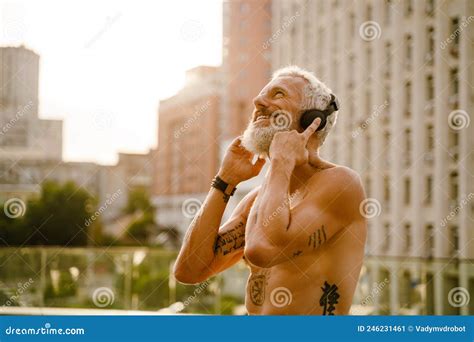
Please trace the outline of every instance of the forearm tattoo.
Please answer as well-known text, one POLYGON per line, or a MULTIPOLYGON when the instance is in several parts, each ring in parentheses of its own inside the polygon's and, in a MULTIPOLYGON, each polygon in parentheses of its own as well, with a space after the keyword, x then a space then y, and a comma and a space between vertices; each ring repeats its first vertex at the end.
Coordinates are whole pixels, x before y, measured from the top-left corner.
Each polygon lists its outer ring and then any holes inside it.
POLYGON ((320 247, 325 241, 326 243, 327 238, 324 225, 322 225, 322 227, 318 229, 308 237, 308 246, 313 248, 314 249, 320 247))
POLYGON ((240 249, 244 247, 245 243, 245 226, 244 222, 240 221, 235 227, 228 231, 223 233, 218 234, 214 246, 214 254, 222 253, 222 255, 227 255, 227 254, 240 249))
POLYGON ((319 303, 323 308, 323 315, 334 315, 333 311, 335 310, 335 305, 339 303, 338 302, 340 296, 338 292, 338 288, 336 284, 334 284, 330 285, 326 280, 323 287, 321 287, 321 288, 323 292, 319 303))
POLYGON ((249 279, 248 288, 249 296, 252 303, 257 306, 262 306, 264 302, 265 296, 265 289, 267 280, 265 274, 252 274, 249 279))

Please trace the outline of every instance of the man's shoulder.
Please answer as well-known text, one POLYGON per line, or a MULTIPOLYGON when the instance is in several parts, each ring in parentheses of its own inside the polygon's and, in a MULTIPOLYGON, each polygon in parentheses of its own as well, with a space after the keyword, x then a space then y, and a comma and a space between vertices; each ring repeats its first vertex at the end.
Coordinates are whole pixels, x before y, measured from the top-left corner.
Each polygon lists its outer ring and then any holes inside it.
POLYGON ((329 202, 328 205, 331 209, 341 215, 348 217, 355 217, 359 216, 359 205, 365 198, 365 193, 362 181, 360 175, 354 170, 348 167, 340 165, 337 165, 331 169, 331 173, 327 180, 327 190, 325 196, 329 202))

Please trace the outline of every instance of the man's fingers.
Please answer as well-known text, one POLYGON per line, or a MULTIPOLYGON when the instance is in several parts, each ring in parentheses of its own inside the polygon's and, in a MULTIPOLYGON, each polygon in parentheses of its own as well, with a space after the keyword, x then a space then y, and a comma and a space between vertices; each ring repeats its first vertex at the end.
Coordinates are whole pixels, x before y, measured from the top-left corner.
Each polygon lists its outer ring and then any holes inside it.
POLYGON ((236 146, 240 146, 241 141, 242 137, 243 136, 239 136, 235 138, 231 143, 231 145, 236 146))
POLYGON ((321 122, 321 118, 318 117, 308 126, 302 134, 304 136, 306 143, 315 131, 316 133, 316 131, 319 126, 321 122))

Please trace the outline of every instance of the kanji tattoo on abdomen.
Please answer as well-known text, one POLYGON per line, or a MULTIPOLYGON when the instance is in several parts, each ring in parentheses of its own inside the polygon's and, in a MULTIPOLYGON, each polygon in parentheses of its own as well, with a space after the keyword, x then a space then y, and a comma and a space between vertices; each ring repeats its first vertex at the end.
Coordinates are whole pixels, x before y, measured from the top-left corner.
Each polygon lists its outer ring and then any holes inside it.
POLYGON ((339 303, 338 302, 340 296, 338 292, 338 288, 336 284, 330 284, 326 281, 325 280, 324 285, 321 289, 323 292, 322 296, 321 296, 319 304, 323 307, 323 315, 334 315, 333 311, 335 310, 335 305, 339 303))

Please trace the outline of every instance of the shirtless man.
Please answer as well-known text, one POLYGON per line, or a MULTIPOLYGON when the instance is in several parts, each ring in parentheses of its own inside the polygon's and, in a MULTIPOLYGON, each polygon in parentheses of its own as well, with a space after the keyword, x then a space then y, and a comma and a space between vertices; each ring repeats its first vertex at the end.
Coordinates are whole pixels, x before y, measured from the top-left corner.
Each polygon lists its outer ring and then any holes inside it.
POLYGON ((316 108, 323 111, 329 104, 331 91, 311 73, 294 66, 278 70, 254 100, 255 107, 250 123, 243 136, 236 138, 228 148, 217 176, 229 185, 222 190, 212 187, 200 210, 189 227, 175 265, 174 276, 180 282, 191 284, 199 283, 230 267, 243 258, 249 266, 251 271, 246 290, 246 307, 249 314, 331 315, 348 315, 362 264, 366 234, 366 221, 359 208, 365 196, 359 176, 351 169, 328 162, 320 158, 318 150, 336 120, 337 111, 330 115, 324 128, 317 132, 320 121, 319 117, 304 131, 298 122, 304 109, 316 108), (269 168, 262 185, 247 194, 238 205, 227 222, 220 226, 230 191, 241 182, 258 175, 266 161, 263 157, 267 157, 269 168), (288 124, 285 128, 275 124, 274 113, 286 113, 288 124), (254 154, 260 157, 252 164, 254 154))

